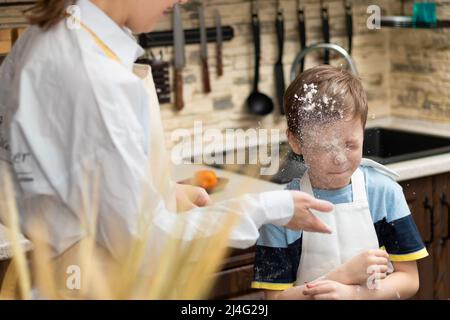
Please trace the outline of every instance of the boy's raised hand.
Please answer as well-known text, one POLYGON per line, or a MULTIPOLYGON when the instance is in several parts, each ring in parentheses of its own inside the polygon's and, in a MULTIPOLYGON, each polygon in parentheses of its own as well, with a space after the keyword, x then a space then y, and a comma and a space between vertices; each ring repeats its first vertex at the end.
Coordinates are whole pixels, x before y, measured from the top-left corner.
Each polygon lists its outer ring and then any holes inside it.
POLYGON ((316 199, 310 195, 304 192, 298 191, 291 191, 293 196, 294 204, 294 215, 290 222, 285 226, 288 228, 294 230, 301 230, 313 232, 327 233, 331 233, 331 230, 318 218, 311 213, 310 209, 312 209, 323 212, 328 212, 333 210, 334 206, 330 202, 316 199))

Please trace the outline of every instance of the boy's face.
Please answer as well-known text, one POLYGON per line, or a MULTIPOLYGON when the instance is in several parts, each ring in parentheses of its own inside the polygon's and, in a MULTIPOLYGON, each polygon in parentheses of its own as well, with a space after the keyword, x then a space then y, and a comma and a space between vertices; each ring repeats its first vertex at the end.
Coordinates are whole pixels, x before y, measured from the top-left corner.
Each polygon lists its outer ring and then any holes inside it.
POLYGON ((302 140, 299 139, 289 132, 288 133, 289 142, 294 152, 303 155, 305 162, 308 167, 311 181, 313 187, 323 189, 336 189, 344 187, 350 183, 351 176, 361 163, 364 133, 362 122, 359 116, 353 119, 344 119, 328 124, 315 124, 305 127, 302 133, 302 140))

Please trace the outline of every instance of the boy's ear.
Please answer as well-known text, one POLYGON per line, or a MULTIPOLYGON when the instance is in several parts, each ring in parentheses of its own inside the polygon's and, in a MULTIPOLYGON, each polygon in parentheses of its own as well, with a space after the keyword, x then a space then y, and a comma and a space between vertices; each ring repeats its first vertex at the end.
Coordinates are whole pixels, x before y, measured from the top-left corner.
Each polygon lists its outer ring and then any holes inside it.
POLYGON ((298 155, 302 155, 302 149, 300 139, 288 129, 287 129, 286 133, 288 141, 289 144, 294 153, 295 153, 298 155))

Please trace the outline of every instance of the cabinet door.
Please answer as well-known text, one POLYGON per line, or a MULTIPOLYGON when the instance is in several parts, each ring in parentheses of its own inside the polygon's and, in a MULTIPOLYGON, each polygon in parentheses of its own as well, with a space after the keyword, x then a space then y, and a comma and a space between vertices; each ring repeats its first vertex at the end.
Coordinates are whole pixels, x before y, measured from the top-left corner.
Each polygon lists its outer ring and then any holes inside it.
POLYGON ((432 177, 424 178, 401 182, 406 199, 411 211, 416 224, 423 240, 427 245, 427 249, 430 255, 427 257, 418 261, 419 274, 420 278, 420 288, 414 299, 434 299, 434 282, 435 280, 433 258, 434 260, 434 247, 433 249, 435 229, 434 217, 431 212, 430 208, 433 206, 432 177))
POLYGON ((226 258, 223 261, 221 269, 222 271, 233 268, 247 265, 253 263, 255 254, 255 246, 245 249, 230 249, 230 251, 226 258))
POLYGON ((251 288, 251 283, 253 276, 253 264, 251 264, 244 266, 230 269, 220 272, 216 275, 217 277, 214 285, 209 296, 210 299, 224 299, 233 298, 254 292, 256 291, 251 288))
POLYGON ((246 295, 249 293, 253 293, 256 291, 251 289, 251 284, 253 273, 253 264, 255 252, 255 246, 247 249, 230 249, 230 252, 224 260, 219 272, 216 275, 215 283, 209 296, 210 299, 219 299, 236 298, 242 295, 246 295))
POLYGON ((450 299, 450 255, 449 222, 450 209, 449 205, 450 201, 450 173, 445 174, 436 176, 433 179, 433 183, 434 201, 436 209, 436 232, 434 270, 436 279, 435 298, 440 299, 450 299))

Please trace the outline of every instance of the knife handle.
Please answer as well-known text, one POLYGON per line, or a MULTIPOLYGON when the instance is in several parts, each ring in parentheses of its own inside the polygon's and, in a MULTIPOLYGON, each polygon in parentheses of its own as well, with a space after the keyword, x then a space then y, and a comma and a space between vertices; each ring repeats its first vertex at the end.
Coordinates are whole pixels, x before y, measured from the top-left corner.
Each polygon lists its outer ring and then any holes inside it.
POLYGON ((173 69, 175 70, 174 75, 175 98, 175 107, 178 112, 184 108, 183 91, 183 79, 182 70, 177 69, 173 69))
POLYGON ((19 37, 19 30, 16 28, 12 28, 10 32, 11 36, 11 47, 13 47, 15 43, 18 39, 19 37))
MULTIPOLYGON (((307 41, 306 29, 305 16, 304 9, 302 8, 298 10, 298 19, 300 40, 300 44, 301 50, 305 50, 307 41)), ((303 58, 301 62, 301 72, 303 72, 305 67, 305 58, 303 58)))
POLYGON ((348 40, 348 51, 351 56, 352 53, 352 48, 353 28, 353 22, 352 7, 350 4, 346 4, 346 21, 348 40))
POLYGON ((218 77, 221 77, 223 74, 223 56, 222 45, 218 44, 217 44, 216 51, 217 49, 216 53, 217 63, 216 61, 217 67, 217 73, 218 77))
POLYGON ((210 93, 211 91, 209 73, 209 71, 207 58, 202 58, 202 69, 203 83, 204 93, 210 93))
POLYGON ((284 22, 283 14, 282 12, 278 12, 277 14, 276 25, 275 24, 277 37, 278 51, 278 58, 277 63, 282 63, 283 56, 284 50, 284 41, 285 37, 284 22))
MULTIPOLYGON (((324 7, 322 7, 321 12, 322 22, 322 26, 324 41, 326 43, 330 43, 330 39, 329 20, 329 16, 328 9, 324 7)), ((327 49, 325 49, 324 58, 324 64, 329 64, 330 62, 330 51, 327 49)))

